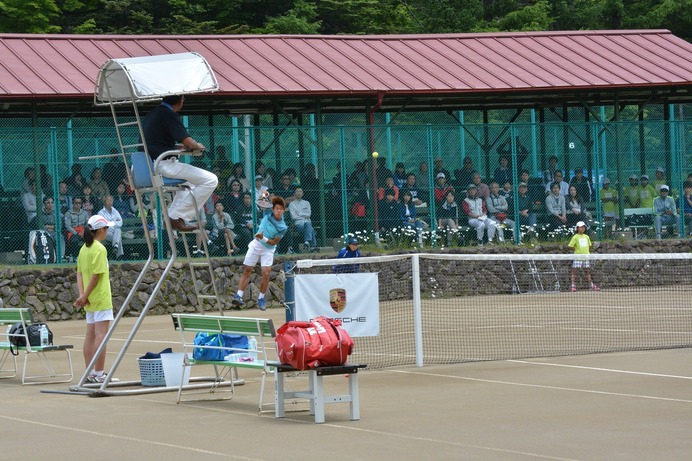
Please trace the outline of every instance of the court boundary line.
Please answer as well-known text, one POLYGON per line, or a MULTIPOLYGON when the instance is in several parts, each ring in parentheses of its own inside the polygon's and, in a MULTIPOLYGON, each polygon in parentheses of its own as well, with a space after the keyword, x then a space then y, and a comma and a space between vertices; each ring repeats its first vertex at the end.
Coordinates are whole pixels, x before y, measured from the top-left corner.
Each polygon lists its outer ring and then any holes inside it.
POLYGON ((645 376, 659 377, 692 380, 692 376, 686 376, 652 373, 613 369, 596 367, 591 367, 553 363, 547 363, 527 361, 526 360, 508 359, 507 362, 545 366, 549 366, 570 368, 617 373, 630 374, 645 376))

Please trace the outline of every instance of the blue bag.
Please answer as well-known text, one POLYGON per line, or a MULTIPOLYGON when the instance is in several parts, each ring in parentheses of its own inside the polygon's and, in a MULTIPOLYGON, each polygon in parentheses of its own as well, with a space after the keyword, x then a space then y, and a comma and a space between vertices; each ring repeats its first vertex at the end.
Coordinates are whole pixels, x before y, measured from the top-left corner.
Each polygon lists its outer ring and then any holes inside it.
POLYGON ((232 353, 236 353, 238 349, 249 349, 249 344, 247 336, 227 334, 211 334, 204 332, 199 332, 195 337, 194 344, 201 346, 216 346, 221 348, 203 347, 198 347, 193 349, 193 359, 197 360, 220 361, 224 360, 225 356, 232 353))

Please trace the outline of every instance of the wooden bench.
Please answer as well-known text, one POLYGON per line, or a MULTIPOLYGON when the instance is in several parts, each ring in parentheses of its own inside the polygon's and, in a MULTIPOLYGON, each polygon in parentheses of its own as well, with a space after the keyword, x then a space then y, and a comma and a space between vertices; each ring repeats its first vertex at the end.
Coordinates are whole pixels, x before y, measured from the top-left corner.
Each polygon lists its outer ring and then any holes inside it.
POLYGON ((275 382, 275 418, 281 418, 285 416, 285 399, 304 398, 309 400, 310 412, 315 418, 315 423, 325 423, 325 405, 329 404, 350 402, 350 420, 360 420, 359 405, 358 374, 359 368, 366 368, 365 364, 346 364, 339 366, 325 366, 307 370, 309 388, 307 390, 297 391, 286 391, 285 386, 284 373, 301 371, 291 366, 277 362, 270 362, 269 366, 274 368, 275 382), (342 376, 348 374, 348 394, 327 396, 324 395, 323 377, 334 375, 342 376))
MULTIPOLYGON (((262 376, 260 392, 259 411, 263 410, 263 399, 266 376, 271 369, 268 363, 268 350, 265 344, 265 339, 274 340, 276 333, 272 319, 232 317, 195 314, 172 314, 173 323, 176 330, 180 331, 183 348, 183 356, 182 367, 201 365, 213 366, 215 374, 213 378, 216 385, 223 383, 227 374, 230 379, 230 393, 229 397, 209 398, 204 400, 227 400, 232 398, 234 390, 233 380, 233 372, 240 368, 262 370, 262 376), (194 360, 193 355, 194 348, 229 349, 221 346, 200 346, 194 344, 194 337, 200 332, 211 334, 229 334, 251 336, 257 337, 257 359, 252 361, 240 361, 222 360, 218 361, 202 360, 194 360)), ((180 403, 184 384, 181 380, 176 402, 180 403)), ((247 352, 243 349, 232 350, 227 354, 247 352)), ((219 386, 212 386, 208 393, 213 395, 219 386)), ((274 351, 273 346, 270 351, 274 351)))
POLYGON ((0 358, 0 378, 14 378, 18 373, 15 351, 24 352, 24 360, 22 374, 22 384, 42 384, 71 382, 73 378, 73 369, 70 351, 74 346, 70 345, 31 346, 29 340, 28 333, 28 326, 34 323, 31 308, 0 308, 0 337, 4 337, 4 341, 0 342, 0 350, 2 354, 0 358), (66 353, 69 372, 57 373, 53 367, 46 353, 57 351, 62 351, 66 353), (27 366, 29 354, 35 354, 39 357, 41 364, 45 369, 45 374, 27 376, 27 366), (7 330, 7 326, 16 324, 21 322, 24 334, 12 334, 7 330), (11 338, 23 337, 26 346, 16 346, 11 344, 11 338))

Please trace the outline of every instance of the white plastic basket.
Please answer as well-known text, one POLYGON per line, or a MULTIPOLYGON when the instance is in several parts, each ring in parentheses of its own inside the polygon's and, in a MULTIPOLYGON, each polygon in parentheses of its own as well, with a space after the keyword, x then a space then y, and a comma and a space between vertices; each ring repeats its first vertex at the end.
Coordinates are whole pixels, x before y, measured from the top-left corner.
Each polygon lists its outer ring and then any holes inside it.
POLYGON ((152 387, 159 386, 165 386, 165 376, 161 358, 151 359, 142 359, 138 359, 142 386, 152 387))

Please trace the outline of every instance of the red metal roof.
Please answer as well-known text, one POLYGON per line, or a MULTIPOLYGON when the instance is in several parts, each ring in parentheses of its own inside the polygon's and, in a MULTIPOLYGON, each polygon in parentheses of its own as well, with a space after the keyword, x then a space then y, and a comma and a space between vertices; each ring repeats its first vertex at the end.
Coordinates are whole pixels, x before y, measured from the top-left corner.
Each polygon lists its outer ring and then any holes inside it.
POLYGON ((112 36, 0 34, 0 98, 19 98, 92 97, 99 66, 108 59, 191 51, 199 52, 209 61, 219 81, 221 91, 214 96, 341 96, 385 93, 402 95, 407 94, 502 92, 625 87, 648 87, 692 84, 692 45, 664 30, 590 31, 378 36, 112 36))

